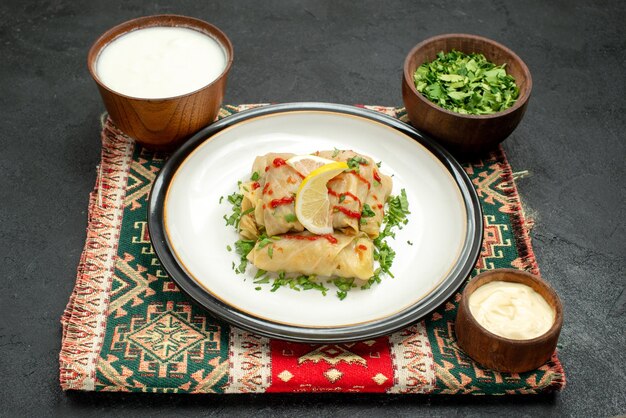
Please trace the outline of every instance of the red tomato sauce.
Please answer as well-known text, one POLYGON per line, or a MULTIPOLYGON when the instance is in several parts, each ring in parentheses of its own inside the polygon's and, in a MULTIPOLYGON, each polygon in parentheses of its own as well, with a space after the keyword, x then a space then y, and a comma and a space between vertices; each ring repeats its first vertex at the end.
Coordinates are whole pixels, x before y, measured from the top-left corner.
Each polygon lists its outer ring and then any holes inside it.
POLYGON ((347 196, 351 197, 354 201, 358 202, 360 206, 361 202, 360 199, 355 195, 350 192, 337 193, 337 192, 331 189, 328 189, 328 194, 336 197, 339 198, 342 196, 347 196))
POLYGON ((344 207, 335 205, 334 208, 343 213, 347 216, 351 218, 359 219, 361 218, 361 214, 357 212, 353 211, 350 210, 344 207))
POLYGON ((286 165, 286 161, 283 159, 279 157, 278 157, 273 160, 273 166, 277 168, 281 166, 286 165))
POLYGON ((269 204, 271 208, 275 208, 281 205, 285 205, 290 204, 294 201, 294 197, 288 196, 290 197, 284 197, 280 199, 276 199, 272 200, 269 204))

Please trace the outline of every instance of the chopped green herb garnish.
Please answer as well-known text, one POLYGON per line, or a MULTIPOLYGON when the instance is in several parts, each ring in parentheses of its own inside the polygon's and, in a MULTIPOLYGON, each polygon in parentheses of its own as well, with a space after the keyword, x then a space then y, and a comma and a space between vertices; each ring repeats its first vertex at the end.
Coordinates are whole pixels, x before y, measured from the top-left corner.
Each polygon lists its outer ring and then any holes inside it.
POLYGON ((410 214, 408 206, 408 200, 405 189, 402 189, 400 195, 395 196, 391 197, 388 201, 388 209, 387 213, 385 217, 386 226, 390 228, 397 226, 402 223, 406 220, 406 215, 410 214))
POLYGON ((338 200, 339 203, 341 203, 345 200, 346 196, 345 194, 341 194, 338 200))
POLYGON ((394 250, 388 245, 386 238, 390 237, 395 238, 394 228, 400 228, 408 222, 407 215, 410 214, 408 200, 405 189, 402 189, 399 195, 393 196, 388 199, 388 209, 384 217, 383 222, 385 225, 379 235, 374 241, 375 250, 374 251, 374 259, 378 261, 380 266, 381 271, 394 277, 390 270, 396 254, 394 250))
POLYGON ((258 286, 254 288, 256 289, 254 290, 258 291, 262 290, 262 287, 258 286))
POLYGON ((292 279, 304 290, 317 290, 321 292, 325 296, 326 296, 328 289, 322 284, 315 281, 316 276, 310 276, 302 275, 292 279))
POLYGON ((337 278, 333 279, 333 284, 342 290, 350 290, 353 286, 354 288, 354 278, 337 278))
POLYGON ((273 292, 277 291, 279 288, 288 284, 287 280, 285 278, 285 273, 284 271, 280 271, 279 273, 278 271, 278 277, 274 279, 271 290, 269 291, 273 292))
MULTIPOLYGON (((316 290, 321 292, 325 297, 328 290, 323 284, 315 282, 316 276, 312 275, 310 276, 304 275, 300 275, 296 277, 286 277, 285 271, 281 271, 276 278, 274 278, 270 291, 275 292, 281 287, 288 287, 293 290, 297 291, 316 290)), ((269 283, 269 278, 265 277, 260 281, 255 281, 255 283, 269 283)))
POLYGON ((387 241, 381 240, 377 246, 374 252, 374 259, 378 261, 380 265, 381 270, 390 275, 393 279, 394 275, 391 273, 390 269, 396 254, 396 252, 388 245, 387 241))
POLYGON ((249 253, 254 248, 255 242, 254 240, 246 240, 240 239, 235 242, 235 244, 236 252, 240 255, 246 257, 249 253))
POLYGON ((226 246, 227 251, 231 252, 232 251, 232 247, 229 245, 226 246))
POLYGON ((258 269, 257 273, 256 273, 254 278, 257 279, 261 277, 267 273, 266 271, 262 269, 258 269))
POLYGON ((236 251, 240 256, 240 262, 239 266, 235 269, 235 265, 233 261, 233 267, 236 273, 244 273, 247 266, 248 259, 247 261, 247 256, 252 249, 254 248, 255 242, 254 240, 243 240, 241 239, 235 242, 235 247, 236 251))
POLYGON ((273 257, 273 246, 269 246, 268 249, 268 255, 271 260, 273 257))
POLYGON ((265 235, 261 235, 258 240, 258 248, 261 249, 268 245, 269 244, 274 242, 280 240, 280 237, 276 236, 268 237, 265 235))
POLYGON ((340 152, 340 150, 335 147, 334 146, 334 150, 332 154, 331 158, 335 158, 340 152))
POLYGON ((270 278, 265 276, 255 280, 254 279, 254 284, 265 284, 269 283, 270 278))
POLYGON ((243 195, 235 192, 227 197, 228 202, 232 204, 232 212, 230 216, 224 215, 224 219, 226 220, 226 225, 231 225, 238 229, 240 217, 241 219, 241 203, 243 199, 243 195))
POLYGON ((253 181, 257 181, 260 177, 260 176, 259 172, 256 171, 252 174, 251 179, 253 181))
POLYGON ((382 163, 382 161, 380 161, 376 163, 377 167, 380 168, 382 163))
POLYGON ((519 96, 519 89, 515 83, 515 79, 505 71, 505 63, 498 66, 487 60, 483 54, 465 54, 456 50, 446 53, 439 52, 435 60, 423 64, 414 72, 414 81, 417 91, 434 103, 444 108, 458 113, 483 115, 496 113, 511 107, 519 96))
POLYGON ((376 187, 380 187, 381 185, 381 183, 379 181, 375 180, 373 182, 373 186, 376 187))
POLYGON ((219 203, 220 204, 221 204, 224 198, 224 196, 220 196, 219 203))
POLYGON ((357 155, 347 160, 347 164, 350 170, 358 173, 360 169, 360 165, 367 165, 368 161, 364 158, 360 156, 357 155))
POLYGON ((375 216, 375 213, 369 205, 370 204, 365 203, 362 209, 360 223, 363 224, 367 223, 367 219, 365 218, 370 218, 375 216))
POLYGON ((373 285, 381 282, 380 274, 382 269, 378 268, 374 271, 374 275, 367 281, 367 283, 361 286, 361 289, 365 290, 371 288, 372 284, 373 285))
POLYGON ((361 217, 364 218, 374 217, 375 216, 375 212, 372 209, 369 204, 365 203, 363 206, 361 214, 361 217))
POLYGON ((409 240, 407 240, 407 244, 412 246, 414 244, 409 240))
POLYGON ((284 218, 286 222, 295 222, 297 221, 297 217, 294 213, 290 213, 286 215, 285 214, 284 218))

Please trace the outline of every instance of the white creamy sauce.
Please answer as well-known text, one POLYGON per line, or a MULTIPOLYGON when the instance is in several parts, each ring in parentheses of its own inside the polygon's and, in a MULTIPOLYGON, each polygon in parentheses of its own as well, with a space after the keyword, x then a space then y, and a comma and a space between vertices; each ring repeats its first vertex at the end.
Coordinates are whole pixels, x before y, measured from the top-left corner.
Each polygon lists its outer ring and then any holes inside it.
POLYGON ((227 63, 226 53, 220 44, 211 37, 193 29, 177 27, 153 27, 133 31, 121 36, 110 43, 101 51, 96 64, 97 75, 103 84, 112 90, 128 96, 140 98, 166 98, 186 94, 202 88, 218 78, 225 68, 227 63))
POLYGON ((499 281, 493 281, 477 288, 471 295, 469 299, 470 311, 479 324, 494 334, 511 339, 522 340, 535 338, 544 334, 550 329, 555 320, 555 313, 553 309, 542 296, 529 286, 519 283, 499 281))

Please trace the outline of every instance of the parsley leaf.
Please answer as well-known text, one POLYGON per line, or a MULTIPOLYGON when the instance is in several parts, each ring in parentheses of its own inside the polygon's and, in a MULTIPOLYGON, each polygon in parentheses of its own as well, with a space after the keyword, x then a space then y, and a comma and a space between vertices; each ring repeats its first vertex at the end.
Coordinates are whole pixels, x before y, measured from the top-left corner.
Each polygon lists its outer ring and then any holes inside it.
POLYGON ((230 216, 225 215, 223 217, 226 221, 226 226, 231 225, 238 229, 239 222, 241 215, 241 203, 243 199, 243 195, 235 192, 227 197, 228 202, 232 205, 232 212, 230 216))
POLYGON ((368 161, 364 158, 360 156, 357 155, 347 160, 346 162, 350 170, 354 171, 358 173, 360 168, 360 165, 367 165, 368 161))
POLYGON ((256 171, 252 174, 251 179, 252 181, 256 181, 259 180, 260 176, 259 172, 257 171, 256 171))
MULTIPOLYGON (((297 291, 316 290, 321 292, 323 296, 326 296, 329 289, 322 284, 317 282, 315 275, 308 276, 306 275, 301 275, 294 277, 287 277, 285 271, 280 271, 273 280, 270 291, 273 292, 277 291, 281 287, 288 287, 293 290, 297 291)), ((255 283, 263 283, 261 284, 269 283, 269 278, 265 277, 262 282, 257 280, 255 283)))
POLYGON ((355 278, 336 278, 331 282, 339 289, 336 294, 339 299, 342 300, 347 296, 347 292, 352 288, 357 286, 354 283, 355 278))
POLYGON ((361 286, 361 289, 364 290, 370 289, 372 285, 377 284, 381 282, 381 278, 380 276, 381 272, 381 268, 377 268, 374 273, 374 274, 367 282, 367 283, 361 286))
MULTIPOLYGON (((240 262, 239 266, 234 271, 238 274, 245 272, 248 263, 247 256, 251 250, 255 247, 255 240, 245 240, 241 239, 235 242, 235 248, 236 252, 240 255, 240 262)), ((233 263, 233 269, 235 266, 233 261, 233 263)))
POLYGON ((405 189, 401 189, 401 193, 395 196, 391 196, 388 200, 388 209, 383 219, 384 227, 376 239, 374 239, 374 259, 379 262, 381 272, 388 274, 393 278, 394 277, 390 270, 394 260, 396 252, 388 245, 387 238, 395 238, 395 228, 399 229, 408 222, 407 215, 410 214, 408 199, 405 189))
POLYGON ((261 235, 259 238, 258 244, 258 248, 261 249, 273 242, 280 240, 280 237, 276 236, 268 237, 265 235, 261 235))
POLYGON ((375 212, 372 209, 369 204, 365 203, 363 206, 361 214, 361 217, 364 218, 374 217, 375 216, 375 212))

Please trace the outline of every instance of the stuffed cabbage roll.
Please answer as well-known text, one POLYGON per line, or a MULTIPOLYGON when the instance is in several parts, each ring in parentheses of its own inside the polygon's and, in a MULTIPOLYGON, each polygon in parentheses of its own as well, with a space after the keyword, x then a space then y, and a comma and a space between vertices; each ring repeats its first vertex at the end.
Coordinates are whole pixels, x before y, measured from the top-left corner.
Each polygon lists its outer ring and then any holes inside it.
MULTIPOLYGON (((249 240, 258 238, 260 232, 260 228, 264 228, 264 220, 262 196, 262 191, 265 184, 265 178, 268 155, 264 155, 256 157, 252 167, 251 180, 240 184, 239 192, 243 197, 241 205, 241 211, 242 215, 239 225, 240 238, 249 240)), ((274 154, 286 159, 290 158, 294 154, 274 154)))
POLYGON ((298 220, 295 214, 295 196, 302 179, 301 175, 284 161, 294 154, 278 154, 270 153, 265 156, 266 158, 264 172, 264 182, 262 190, 262 207, 263 224, 266 230, 267 235, 272 236, 292 231, 300 232, 305 229, 298 220))
POLYGON ((350 236, 342 234, 314 235, 307 232, 296 234, 284 234, 277 240, 265 245, 258 242, 248 256, 248 260, 258 268, 267 271, 293 273, 309 275, 330 276, 349 278, 354 278, 365 281, 374 275, 373 260, 373 242, 364 234, 350 236))
POLYGON ((392 188, 392 178, 379 172, 374 168, 374 181, 365 201, 367 212, 364 209, 360 224, 361 231, 366 233, 372 239, 378 237, 383 219, 384 215, 384 209, 385 203, 391 192, 392 188))
POLYGON ((375 166, 374 161, 370 158, 350 150, 336 151, 321 151, 316 154, 323 158, 331 159, 339 161, 353 162, 357 164, 358 169, 354 171, 344 172, 329 181, 328 186, 330 203, 333 213, 333 228, 340 230, 347 234, 356 234, 360 231, 359 224, 362 208, 373 182, 373 173, 375 166))

